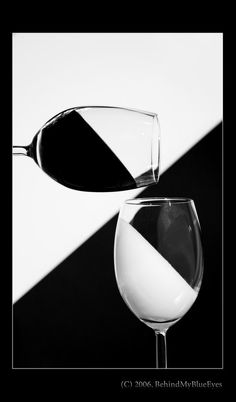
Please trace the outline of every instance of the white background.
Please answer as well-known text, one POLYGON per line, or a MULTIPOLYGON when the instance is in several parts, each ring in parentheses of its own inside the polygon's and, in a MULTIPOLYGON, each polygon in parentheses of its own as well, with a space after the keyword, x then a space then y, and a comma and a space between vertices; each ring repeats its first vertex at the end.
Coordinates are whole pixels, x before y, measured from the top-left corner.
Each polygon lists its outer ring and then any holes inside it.
MULTIPOLYGON (((98 105, 108 105, 134 108, 158 113, 161 129, 161 173, 165 170, 222 120, 222 33, 13 33, 13 145, 28 145, 39 128, 50 118, 61 111, 75 106, 98 105)), ((66 188, 57 183, 40 170, 32 159, 16 155, 13 159, 13 300, 15 301, 54 268, 116 213, 125 199, 136 196, 140 190, 110 193, 96 193, 80 192, 66 188)), ((166 196, 188 196, 185 194, 166 194, 166 196)), ((89 164, 89 150, 84 150, 88 155, 89 164)))

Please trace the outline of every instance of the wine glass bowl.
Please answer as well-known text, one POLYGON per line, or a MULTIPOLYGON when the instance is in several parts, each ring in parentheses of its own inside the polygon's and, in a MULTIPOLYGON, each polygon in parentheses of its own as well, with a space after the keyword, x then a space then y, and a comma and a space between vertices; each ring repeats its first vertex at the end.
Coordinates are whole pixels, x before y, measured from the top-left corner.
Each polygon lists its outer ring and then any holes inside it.
POLYGON ((153 113, 118 107, 104 106, 74 107, 63 111, 52 118, 36 133, 31 144, 25 147, 13 146, 13 154, 21 154, 31 157, 43 171, 53 179, 65 186, 76 190, 105 192, 126 190, 156 184, 159 178, 160 140, 160 131, 157 115, 153 113))
MULTIPOLYGON (((185 198, 139 198, 132 200, 128 200, 121 209, 116 228, 114 253, 115 273, 117 284, 121 295, 130 310, 145 324, 153 329, 157 335, 165 336, 167 329, 181 319, 191 307, 197 298, 202 281, 203 271, 203 255, 200 234, 200 226, 193 200, 185 198)), ((164 367, 167 367, 166 356, 165 357, 164 367)), ((157 366, 161 365, 157 357, 157 366)))

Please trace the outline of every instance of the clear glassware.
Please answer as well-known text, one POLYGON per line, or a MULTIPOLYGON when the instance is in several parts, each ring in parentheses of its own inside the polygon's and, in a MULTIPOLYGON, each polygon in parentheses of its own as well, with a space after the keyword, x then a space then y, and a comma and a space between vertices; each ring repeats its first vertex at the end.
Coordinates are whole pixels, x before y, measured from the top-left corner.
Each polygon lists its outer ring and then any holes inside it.
POLYGON ((139 198, 131 200, 127 200, 120 210, 115 237, 114 256, 116 280, 121 296, 131 311, 145 324, 154 330, 156 337, 156 368, 167 368, 166 332, 169 328, 183 317, 196 300, 201 285, 203 273, 203 254, 200 233, 200 225, 193 200, 186 198, 139 198))
POLYGON ((105 192, 126 190, 156 184, 159 178, 160 140, 160 131, 157 115, 153 113, 118 107, 102 106, 89 106, 85 107, 76 107, 63 111, 52 118, 37 132, 29 146, 13 146, 13 155, 25 155, 31 157, 41 169, 53 179, 65 186, 76 190, 105 192))

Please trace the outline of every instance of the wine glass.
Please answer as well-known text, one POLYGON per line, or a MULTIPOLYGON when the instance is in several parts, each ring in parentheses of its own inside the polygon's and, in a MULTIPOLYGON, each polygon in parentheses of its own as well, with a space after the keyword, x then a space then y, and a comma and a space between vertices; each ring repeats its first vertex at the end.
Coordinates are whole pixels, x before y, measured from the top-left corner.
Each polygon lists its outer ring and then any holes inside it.
POLYGON ((122 298, 133 313, 145 324, 154 330, 156 337, 156 368, 167 368, 166 332, 169 328, 183 317, 196 300, 201 285, 203 273, 203 254, 200 236, 200 225, 193 200, 186 198, 139 198, 131 200, 127 200, 120 211, 115 236, 114 256, 116 281, 122 298))
POLYGON ((105 192, 126 190, 156 184, 159 178, 160 136, 159 122, 156 114, 154 113, 119 107, 103 106, 73 107, 61 112, 49 120, 35 135, 30 146, 13 146, 13 155, 25 155, 31 157, 42 170, 53 179, 65 186, 76 190, 105 192))

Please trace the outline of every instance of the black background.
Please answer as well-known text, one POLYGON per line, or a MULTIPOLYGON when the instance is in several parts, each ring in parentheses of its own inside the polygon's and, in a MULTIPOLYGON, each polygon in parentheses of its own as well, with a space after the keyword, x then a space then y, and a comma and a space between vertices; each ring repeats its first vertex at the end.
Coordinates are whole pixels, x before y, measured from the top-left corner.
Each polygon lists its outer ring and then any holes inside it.
MULTIPOLYGON (((14 305, 13 314, 13 364, 15 368, 151 368, 155 366, 155 339, 154 332, 142 323, 129 311, 120 295, 115 281, 113 255, 114 239, 117 215, 105 225, 33 288, 14 305)), ((202 285, 198 298, 189 312, 167 332, 168 368, 222 368, 222 127, 221 123, 161 176, 158 185, 147 188, 138 196, 188 197, 194 200, 201 225, 205 267, 202 285)))

